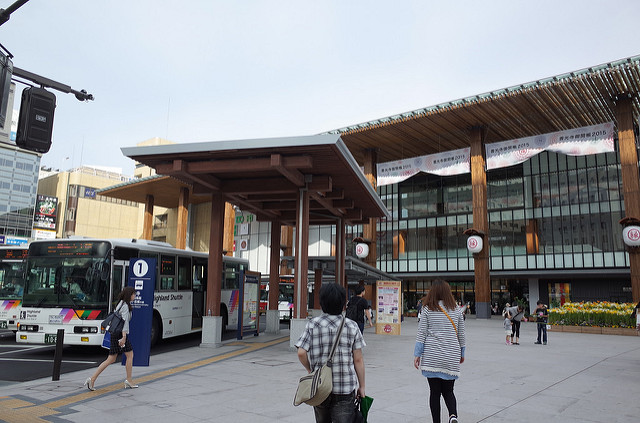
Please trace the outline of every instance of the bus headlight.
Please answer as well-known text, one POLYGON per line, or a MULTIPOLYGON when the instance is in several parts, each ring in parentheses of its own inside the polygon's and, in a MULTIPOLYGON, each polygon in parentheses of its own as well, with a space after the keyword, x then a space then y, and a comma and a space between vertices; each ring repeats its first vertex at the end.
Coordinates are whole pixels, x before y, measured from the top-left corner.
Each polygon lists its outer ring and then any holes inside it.
POLYGON ((18 329, 20 331, 34 332, 38 332, 39 328, 39 326, 37 325, 33 325, 21 324, 18 329))
POLYGON ((79 334, 99 333, 98 332, 98 328, 96 327, 82 326, 74 326, 74 333, 79 334))

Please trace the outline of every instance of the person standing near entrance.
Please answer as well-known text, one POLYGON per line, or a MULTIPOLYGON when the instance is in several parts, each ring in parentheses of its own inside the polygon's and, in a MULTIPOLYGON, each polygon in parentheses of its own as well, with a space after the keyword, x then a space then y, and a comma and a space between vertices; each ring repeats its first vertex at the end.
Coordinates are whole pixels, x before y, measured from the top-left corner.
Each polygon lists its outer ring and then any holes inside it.
POLYGON ((346 317, 356 322, 362 334, 364 332, 365 316, 368 320, 370 328, 373 326, 370 307, 368 302, 364 297, 365 289, 363 285, 359 285, 354 289, 355 295, 350 300, 348 304, 347 303, 346 317))
POLYGON ((534 312, 535 317, 536 315, 537 329, 537 340, 534 344, 539 344, 543 343, 545 346, 547 343, 547 328, 546 328, 548 316, 547 307, 540 299, 537 303, 537 307, 534 312), (541 334, 542 336, 542 343, 541 340, 541 334))

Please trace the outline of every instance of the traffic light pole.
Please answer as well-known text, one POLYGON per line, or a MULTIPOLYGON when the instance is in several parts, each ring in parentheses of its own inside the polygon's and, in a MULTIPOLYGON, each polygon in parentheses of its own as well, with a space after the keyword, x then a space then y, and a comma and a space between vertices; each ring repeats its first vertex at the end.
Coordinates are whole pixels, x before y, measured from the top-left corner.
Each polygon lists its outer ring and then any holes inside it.
POLYGON ((47 87, 66 93, 72 93, 80 101, 94 100, 93 95, 88 93, 85 89, 78 91, 73 89, 69 86, 50 79, 16 67, 13 67, 13 76, 15 76, 29 80, 43 87, 47 87))
POLYGON ((6 9, 0 9, 0 26, 8 21, 10 17, 11 13, 12 13, 27 2, 28 0, 19 0, 14 3, 14 4, 10 6, 6 9))

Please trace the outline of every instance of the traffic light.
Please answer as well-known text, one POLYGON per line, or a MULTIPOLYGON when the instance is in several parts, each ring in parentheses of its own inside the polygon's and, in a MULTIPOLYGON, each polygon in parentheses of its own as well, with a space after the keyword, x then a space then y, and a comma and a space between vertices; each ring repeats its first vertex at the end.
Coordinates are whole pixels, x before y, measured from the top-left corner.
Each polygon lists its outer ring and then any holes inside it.
POLYGON ((23 89, 16 139, 16 144, 20 147, 32 151, 43 153, 48 152, 51 146, 54 113, 56 105, 56 98, 54 94, 42 88, 32 87, 23 89))

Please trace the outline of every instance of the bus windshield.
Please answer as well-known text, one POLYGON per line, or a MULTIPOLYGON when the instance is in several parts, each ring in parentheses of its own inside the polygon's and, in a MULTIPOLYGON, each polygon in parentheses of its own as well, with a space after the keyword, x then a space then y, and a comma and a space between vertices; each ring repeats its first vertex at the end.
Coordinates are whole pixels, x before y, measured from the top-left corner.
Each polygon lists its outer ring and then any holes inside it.
POLYGON ((105 261, 103 257, 35 257, 31 256, 28 261, 24 291, 23 306, 67 307, 80 309, 87 308, 106 307, 108 299, 108 280, 104 280, 101 276, 101 272, 97 270, 101 268, 105 261))
POLYGON ((0 299, 4 300, 21 299, 23 294, 24 284, 23 275, 24 267, 24 263, 0 263, 0 299))

